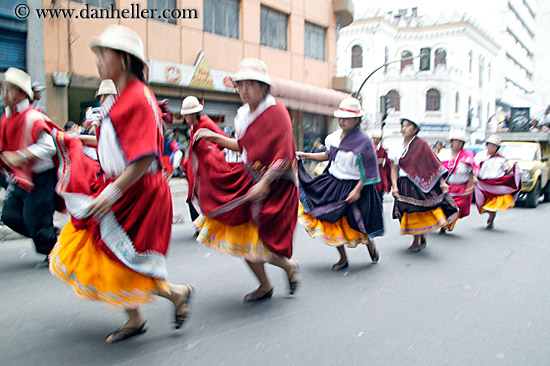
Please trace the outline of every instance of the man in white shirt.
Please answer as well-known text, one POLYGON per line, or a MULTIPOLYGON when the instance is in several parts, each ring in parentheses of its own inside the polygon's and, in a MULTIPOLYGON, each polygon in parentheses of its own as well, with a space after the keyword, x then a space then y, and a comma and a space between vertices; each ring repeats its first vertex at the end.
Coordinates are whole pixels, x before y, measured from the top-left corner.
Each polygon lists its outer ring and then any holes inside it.
MULTIPOLYGON (((2 164, 8 178, 8 186, 2 214, 2 221, 13 230, 25 236, 32 238, 38 253, 48 255, 57 241, 57 234, 53 224, 53 216, 55 208, 55 188, 57 177, 55 164, 52 158, 57 153, 51 133, 53 127, 58 127, 44 115, 30 105, 29 100, 33 100, 33 91, 31 87, 30 77, 24 71, 10 67, 5 74, 1 90, 2 100, 6 108, 0 124, 0 147, 2 164)), ((47 266, 47 257, 41 266, 47 266)))

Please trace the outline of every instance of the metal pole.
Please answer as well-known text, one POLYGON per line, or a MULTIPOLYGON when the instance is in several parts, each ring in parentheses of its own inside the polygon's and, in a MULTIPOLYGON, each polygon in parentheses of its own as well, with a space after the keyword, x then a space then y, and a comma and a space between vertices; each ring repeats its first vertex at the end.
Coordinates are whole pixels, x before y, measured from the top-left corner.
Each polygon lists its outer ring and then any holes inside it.
POLYGON ((353 93, 352 96, 357 99, 361 100, 360 95, 360 93, 363 87, 369 78, 376 72, 382 68, 388 65, 393 63, 411 60, 420 57, 420 55, 416 56, 413 56, 400 59, 391 61, 384 64, 374 70, 365 78, 357 92, 353 93))

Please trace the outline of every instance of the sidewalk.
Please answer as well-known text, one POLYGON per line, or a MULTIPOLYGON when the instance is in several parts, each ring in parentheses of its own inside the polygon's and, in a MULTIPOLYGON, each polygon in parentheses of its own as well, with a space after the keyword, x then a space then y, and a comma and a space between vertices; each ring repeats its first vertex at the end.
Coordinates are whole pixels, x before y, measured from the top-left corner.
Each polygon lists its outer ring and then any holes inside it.
MULTIPOLYGON (((178 178, 173 178, 169 183, 172 196, 173 210, 173 225, 177 224, 190 223, 190 219, 188 207, 186 201, 188 189, 187 180, 178 178)), ((24 237, 13 231, 6 226, 0 223, 0 241, 24 239, 24 237)), ((61 229, 69 220, 69 215, 55 212, 54 219, 54 224, 61 229)), ((0 214, 2 209, 6 190, 2 190, 0 193, 0 214)))

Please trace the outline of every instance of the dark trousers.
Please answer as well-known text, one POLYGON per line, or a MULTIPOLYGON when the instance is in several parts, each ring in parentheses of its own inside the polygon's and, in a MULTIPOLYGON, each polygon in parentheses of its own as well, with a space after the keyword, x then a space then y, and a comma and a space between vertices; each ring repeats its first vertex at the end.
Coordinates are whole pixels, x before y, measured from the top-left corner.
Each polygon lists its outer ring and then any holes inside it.
POLYGON ((55 209, 55 187, 57 178, 56 169, 51 169, 42 173, 34 174, 33 180, 34 184, 34 188, 31 192, 27 192, 15 184, 11 183, 7 190, 2 213, 2 218, 3 223, 16 232, 22 235, 33 239, 37 253, 48 255, 56 243, 57 237, 53 222, 53 217, 55 209))

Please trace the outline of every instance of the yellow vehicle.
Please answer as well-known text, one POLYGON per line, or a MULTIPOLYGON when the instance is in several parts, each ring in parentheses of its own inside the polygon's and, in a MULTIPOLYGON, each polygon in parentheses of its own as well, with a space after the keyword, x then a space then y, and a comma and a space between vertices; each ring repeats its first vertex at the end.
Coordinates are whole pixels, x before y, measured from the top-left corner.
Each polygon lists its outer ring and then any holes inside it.
POLYGON ((517 162, 522 171, 522 188, 520 194, 520 199, 525 199, 526 207, 537 207, 539 202, 540 196, 544 195, 544 202, 550 202, 550 184, 549 180, 550 170, 550 133, 544 133, 540 132, 534 133, 527 132, 515 133, 498 133, 502 140, 501 148, 499 149, 499 153, 509 159, 511 163, 517 162))

